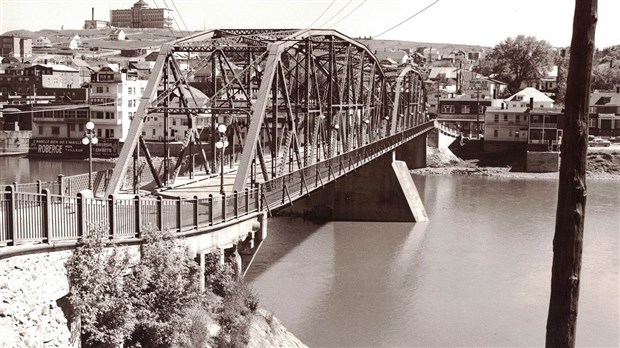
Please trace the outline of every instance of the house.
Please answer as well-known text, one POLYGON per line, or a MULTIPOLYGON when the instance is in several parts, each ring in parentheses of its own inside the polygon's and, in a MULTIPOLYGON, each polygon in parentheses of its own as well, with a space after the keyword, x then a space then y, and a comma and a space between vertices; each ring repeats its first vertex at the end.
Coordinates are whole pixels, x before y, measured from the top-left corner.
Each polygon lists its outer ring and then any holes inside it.
POLYGON ((507 84, 498 80, 488 78, 472 72, 463 71, 462 88, 463 93, 471 96, 471 98, 479 98, 486 99, 484 98, 498 99, 507 91, 507 84))
POLYGON ((554 66, 548 71, 540 72, 537 77, 523 80, 521 84, 520 88, 524 88, 531 87, 536 89, 549 95, 553 95, 557 92, 557 88, 558 66, 554 66))
POLYGON ((441 60, 442 56, 436 48, 428 47, 418 47, 417 52, 421 54, 427 59, 427 62, 431 62, 439 60, 441 60))
MULTIPOLYGON (((555 108, 553 100, 538 90, 528 87, 503 100, 499 107, 495 105, 486 109, 484 115, 484 150, 493 152, 520 149, 524 150, 528 148, 528 140, 531 135, 533 141, 545 141, 547 145, 558 145, 562 133, 557 131, 557 115, 562 113, 555 108), (538 115, 532 122, 531 118, 533 115, 538 115), (530 130, 534 131, 532 136, 530 130)), ((533 145, 542 144, 534 142, 533 145)))
POLYGON ((391 64, 395 63, 397 66, 401 64, 408 63, 412 60, 406 52, 402 51, 376 51, 375 55, 382 65, 384 60, 388 61, 390 65, 391 64))
POLYGON ((79 36, 80 35, 74 35, 70 40, 62 44, 62 48, 71 50, 75 50, 78 49, 81 44, 81 40, 79 36))
POLYGON ((137 57, 143 55, 144 55, 147 53, 146 49, 142 48, 134 48, 130 49, 121 49, 121 56, 124 57, 137 57))
POLYGON ((492 100, 488 97, 484 99, 472 98, 468 95, 458 95, 453 98, 440 98, 437 116, 437 120, 442 122, 445 126, 457 130, 462 133, 464 137, 473 138, 478 138, 483 130, 485 109, 492 105, 492 100))
POLYGON ((109 34, 109 39, 113 41, 124 41, 126 38, 125 32, 123 30, 119 29, 113 29, 109 34))
POLYGON ((452 50, 447 56, 448 59, 454 63, 458 61, 463 61, 468 60, 468 56, 466 52, 462 50, 452 50))
POLYGON ((91 76, 94 71, 87 62, 81 59, 77 58, 73 58, 68 61, 63 62, 63 64, 67 65, 79 71, 79 85, 90 82, 91 76))
POLYGON ((616 85, 614 91, 595 91, 590 94, 589 103, 589 134, 604 137, 616 137, 620 136, 620 85, 616 85))
POLYGON ((43 36, 35 39, 32 45, 32 47, 41 48, 50 48, 52 47, 52 43, 50 39, 44 36, 43 36))
POLYGON ((29 76, 39 76, 41 79, 41 87, 46 88, 76 88, 80 86, 80 73, 77 69, 59 64, 36 64, 29 67, 24 68, 24 75, 29 76))

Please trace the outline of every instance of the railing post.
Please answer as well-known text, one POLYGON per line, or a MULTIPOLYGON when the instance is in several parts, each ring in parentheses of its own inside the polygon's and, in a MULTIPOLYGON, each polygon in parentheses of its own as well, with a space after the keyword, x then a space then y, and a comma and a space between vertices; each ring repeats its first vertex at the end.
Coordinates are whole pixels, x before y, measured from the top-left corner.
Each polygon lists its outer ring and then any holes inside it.
POLYGON ((38 194, 42 194, 42 182, 41 180, 37 180, 36 182, 37 186, 37 192, 38 194))
POLYGON ((176 209, 177 227, 178 233, 181 233, 182 229, 182 203, 183 205, 182 199, 181 197, 177 197, 176 204, 176 209))
POLYGON ((116 231, 116 221, 117 219, 115 209, 116 201, 116 197, 115 199, 114 195, 110 194, 108 197, 107 204, 108 202, 108 208, 109 230, 110 235, 109 236, 110 239, 115 239, 116 231))
POLYGON ((51 226, 50 211, 51 198, 49 189, 42 189, 42 221, 43 227, 42 225, 43 243, 50 243, 49 231, 51 226))
POLYGON ((260 185, 261 184, 257 183, 255 185, 255 203, 257 211, 261 211, 262 210, 261 203, 261 198, 260 200, 261 192, 260 185))
POLYGON ((221 193, 222 201, 222 221, 225 222, 226 220, 226 197, 225 193, 221 193))
POLYGON ((236 190, 234 190, 234 214, 235 218, 238 218, 239 214, 238 213, 238 191, 236 190))
POLYGON ((249 213, 249 189, 246 187, 244 191, 245 203, 245 215, 248 215, 249 213))
POLYGON ((214 221, 213 214, 214 211, 213 206, 213 195, 211 194, 209 194, 208 199, 209 221, 209 225, 212 226, 214 221))
POLYGON ((136 194, 134 197, 134 201, 135 227, 135 236, 138 238, 142 237, 141 236, 141 200, 140 196, 136 194))
POLYGON ((63 174, 59 174, 58 177, 58 184, 59 190, 58 194, 60 195, 64 195, 65 193, 64 189, 65 189, 64 185, 64 181, 63 179, 64 175, 63 174))
POLYGON ((163 198, 160 196, 158 196, 157 199, 157 219, 158 227, 160 231, 163 231, 163 198))
POLYGON ((77 206, 77 221, 78 237, 82 237, 84 234, 85 227, 84 229, 85 219, 84 214, 86 209, 85 208, 85 200, 82 194, 83 193, 78 193, 77 196, 76 200, 77 206))
POLYGON ((17 229, 16 223, 17 221, 15 214, 15 191, 13 187, 9 185, 4 189, 7 191, 5 195, 5 199, 7 202, 6 212, 7 222, 7 245, 12 246, 16 244, 15 237, 17 229))
POLYGON ((282 204, 286 203, 285 202, 285 192, 287 189, 287 185, 285 184, 283 184, 282 189, 282 204))
POLYGON ((198 211, 199 200, 197 196, 195 195, 193 198, 193 210, 194 226, 194 230, 198 231, 199 221, 199 209, 198 211))

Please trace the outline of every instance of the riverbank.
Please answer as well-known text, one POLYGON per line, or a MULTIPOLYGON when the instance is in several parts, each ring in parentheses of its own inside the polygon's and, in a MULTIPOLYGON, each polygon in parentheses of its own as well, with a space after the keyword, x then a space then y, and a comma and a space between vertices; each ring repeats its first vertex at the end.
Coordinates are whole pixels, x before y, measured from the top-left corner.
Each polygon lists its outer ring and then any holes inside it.
MULTIPOLYGON (((470 159, 464 160, 458 157, 448 149, 442 151, 432 148, 427 148, 427 162, 428 166, 424 168, 412 170, 412 173, 422 175, 473 175, 491 177, 498 177, 528 179, 558 179, 559 172, 541 173, 536 173, 526 172, 519 168, 514 168, 508 160, 503 166, 496 166, 502 161, 496 161, 494 166, 486 165, 482 164, 479 159, 470 159)), ((589 149, 587 159, 587 178, 593 179, 614 180, 620 181, 620 151, 605 149, 589 149)), ((489 163, 488 158, 482 163, 489 163)))

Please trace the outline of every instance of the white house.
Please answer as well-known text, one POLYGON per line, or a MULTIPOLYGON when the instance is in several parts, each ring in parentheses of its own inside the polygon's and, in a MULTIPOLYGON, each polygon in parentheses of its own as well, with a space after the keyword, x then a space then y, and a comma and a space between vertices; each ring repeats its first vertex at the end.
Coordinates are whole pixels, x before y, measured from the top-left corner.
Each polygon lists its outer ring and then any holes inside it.
POLYGON ((124 31, 120 29, 116 29, 112 31, 111 31, 109 35, 109 39, 115 41, 123 41, 126 39, 126 35, 124 31))
POLYGON ((32 46, 34 47, 43 48, 50 48, 52 47, 52 43, 50 39, 44 36, 43 37, 39 37, 35 39, 32 46))

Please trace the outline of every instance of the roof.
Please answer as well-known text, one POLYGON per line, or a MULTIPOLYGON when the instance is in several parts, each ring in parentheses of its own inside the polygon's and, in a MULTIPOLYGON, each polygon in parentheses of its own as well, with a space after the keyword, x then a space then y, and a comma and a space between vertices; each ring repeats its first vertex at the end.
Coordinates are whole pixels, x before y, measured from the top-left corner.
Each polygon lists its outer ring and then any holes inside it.
POLYGON ((535 88, 531 87, 527 87, 504 100, 511 101, 515 100, 517 96, 521 96, 523 100, 529 101, 531 97, 536 102, 554 102, 554 100, 550 98, 535 88))
POLYGON ((149 70, 151 69, 151 65, 149 62, 143 61, 139 61, 141 62, 132 62, 128 64, 135 69, 140 70, 149 70))
POLYGON ((594 92, 590 94, 589 105, 595 105, 599 106, 603 105, 614 106, 620 106, 620 93, 608 92, 594 92))
POLYGON ((402 62, 404 58, 408 57, 407 53, 403 51, 377 51, 379 52, 374 53, 378 60, 387 59, 391 59, 398 63, 402 62))
POLYGON ((45 68, 50 68, 54 71, 74 72, 78 72, 78 70, 74 68, 65 65, 59 64, 34 64, 31 68, 38 66, 47 67, 45 68))
POLYGON ((447 78, 451 78, 456 79, 457 77, 457 72, 458 68, 454 67, 432 67, 429 73, 429 79, 437 79, 438 75, 442 75, 446 77, 447 78))

